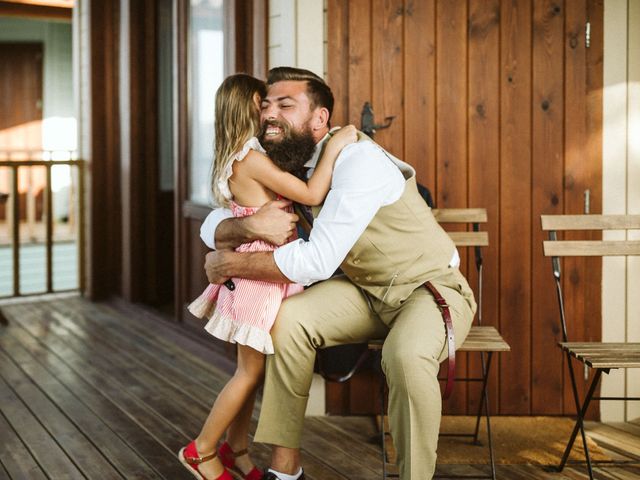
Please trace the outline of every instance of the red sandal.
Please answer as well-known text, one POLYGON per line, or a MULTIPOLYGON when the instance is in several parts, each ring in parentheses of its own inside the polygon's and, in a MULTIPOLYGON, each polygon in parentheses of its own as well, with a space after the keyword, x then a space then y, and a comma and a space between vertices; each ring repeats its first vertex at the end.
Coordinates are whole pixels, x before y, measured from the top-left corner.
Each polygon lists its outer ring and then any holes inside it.
POLYGON ((264 475, 255 465, 252 470, 245 474, 236 466, 236 458, 248 454, 248 449, 244 449, 235 453, 228 443, 224 442, 218 450, 218 453, 221 461, 224 466, 232 470, 239 475, 244 480, 262 480, 264 475))
MULTIPOLYGON (((195 441, 191 441, 188 445, 180 450, 178 454, 179 459, 184 466, 191 472, 194 477, 200 480, 210 480, 203 476, 199 471, 199 465, 207 461, 214 459, 217 455, 215 451, 212 454, 202 457, 198 454, 195 441)), ((225 468, 222 474, 213 480, 234 480, 229 471, 225 468)))

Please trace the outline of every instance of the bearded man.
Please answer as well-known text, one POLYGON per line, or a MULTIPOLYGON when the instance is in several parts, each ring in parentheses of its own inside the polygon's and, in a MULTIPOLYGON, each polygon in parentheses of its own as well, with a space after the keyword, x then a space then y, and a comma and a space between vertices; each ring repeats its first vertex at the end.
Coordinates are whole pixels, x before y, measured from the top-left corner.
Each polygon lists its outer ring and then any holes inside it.
MULTIPOLYGON (((264 479, 294 480, 304 478, 299 455, 300 439, 317 349, 347 343, 362 343, 375 338, 385 338, 381 361, 389 389, 389 417, 402 479, 428 479, 433 476, 441 414, 441 397, 437 376, 440 362, 447 356, 445 326, 434 294, 443 297, 451 313, 457 344, 461 345, 469 330, 476 307, 471 289, 458 269, 460 259, 454 244, 438 224, 416 188, 415 169, 388 153, 361 133, 358 142, 344 148, 335 163, 331 189, 314 219, 308 241, 300 239, 286 244, 294 229, 297 216, 281 211, 282 201, 269 202, 255 215, 241 219, 231 218, 221 209, 213 211, 202 226, 201 237, 210 247, 219 249, 207 254, 205 269, 210 282, 220 284, 232 277, 315 285, 284 301, 271 334, 276 354, 268 356, 261 412, 255 440, 273 445, 271 466, 264 479), (282 246, 273 252, 238 253, 228 249, 259 238, 282 246), (330 278, 339 266, 345 275, 330 278)), ((334 95, 324 81, 310 71, 281 66, 268 72, 268 93, 261 106, 262 144, 273 161, 289 171, 311 174, 328 137, 334 95)))

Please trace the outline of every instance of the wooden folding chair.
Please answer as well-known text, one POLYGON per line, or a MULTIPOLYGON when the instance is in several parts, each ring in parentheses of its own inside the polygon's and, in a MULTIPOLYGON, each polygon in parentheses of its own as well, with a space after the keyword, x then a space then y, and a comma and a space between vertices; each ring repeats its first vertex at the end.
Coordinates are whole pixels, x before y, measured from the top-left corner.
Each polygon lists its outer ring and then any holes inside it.
POLYGON ((557 239, 557 231, 618 230, 640 229, 640 215, 541 215, 542 229, 549 232, 549 240, 544 242, 544 255, 552 257, 552 269, 556 287, 563 341, 558 344, 566 355, 576 409, 577 420, 558 469, 562 471, 566 463, 578 432, 580 430, 584 449, 589 478, 593 479, 592 465, 583 424, 584 418, 591 400, 640 400, 640 397, 611 397, 593 396, 602 373, 608 374, 611 369, 623 369, 640 367, 640 343, 574 342, 569 342, 561 281, 560 257, 569 256, 583 257, 588 256, 640 256, 640 241, 621 240, 617 241, 562 241, 557 239), (596 371, 594 375, 584 400, 580 403, 571 356, 596 371))
MULTIPOLYGON (((472 382, 482 382, 481 398, 477 412, 475 429, 473 433, 440 433, 440 436, 473 437, 473 444, 480 444, 478 439, 480 423, 483 412, 486 419, 488 445, 491 474, 482 476, 439 475, 435 478, 486 478, 496 480, 495 463, 491 431, 489 401, 487 387, 493 353, 510 351, 510 347, 495 327, 482 325, 482 307, 483 265, 482 248, 489 245, 488 232, 479 230, 480 223, 487 223, 487 216, 486 209, 480 208, 468 209, 434 209, 433 214, 440 224, 471 224, 473 231, 457 231, 448 233, 458 248, 473 248, 477 273, 477 325, 473 325, 463 344, 458 348, 457 352, 476 352, 480 354, 482 371, 482 377, 471 377, 455 378, 455 381, 472 382)), ((385 426, 384 417, 386 412, 385 397, 385 390, 386 382, 382 381, 381 386, 381 433, 383 472, 383 479, 398 477, 398 474, 388 472, 388 457, 385 446, 386 436, 390 435, 385 426)), ((369 342, 369 349, 381 352, 384 339, 369 342)))

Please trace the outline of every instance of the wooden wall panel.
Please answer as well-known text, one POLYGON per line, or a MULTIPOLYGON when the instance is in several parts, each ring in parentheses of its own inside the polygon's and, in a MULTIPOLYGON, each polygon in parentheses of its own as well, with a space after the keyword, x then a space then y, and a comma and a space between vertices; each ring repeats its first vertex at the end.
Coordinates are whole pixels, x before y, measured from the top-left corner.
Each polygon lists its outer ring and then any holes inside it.
MULTIPOLYGON (((327 80, 331 88, 335 98, 334 108, 331 121, 333 125, 345 125, 348 121, 349 111, 348 113, 349 63, 349 56, 338 54, 336 60, 333 62, 334 68, 329 72, 327 80)), ((349 5, 341 0, 328 0, 328 8, 332 13, 332 21, 328 23, 328 43, 327 48, 330 56, 334 56, 334 52, 344 52, 348 51, 349 45, 349 5)))
MULTIPOLYGON (((344 125, 350 123, 350 103, 351 93, 349 81, 352 63, 350 59, 353 55, 349 51, 350 45, 349 38, 354 38, 349 29, 350 10, 349 5, 341 0, 329 0, 327 9, 331 12, 332 20, 328 24, 328 43, 327 48, 330 56, 335 59, 332 63, 333 67, 328 73, 327 80, 332 89, 335 99, 334 110, 332 116, 332 125, 344 125), (348 55, 336 55, 336 52, 349 52, 348 55)), ((328 411, 338 414, 345 414, 349 412, 350 388, 357 388, 357 386, 340 384, 333 382, 326 382, 325 399, 328 411)))
POLYGON ((381 142, 392 154, 400 157, 404 157, 404 137, 400 133, 404 129, 403 108, 404 96, 402 90, 396 87, 403 84, 403 27, 404 9, 403 0, 372 0, 372 33, 371 39, 372 51, 376 53, 371 56, 372 74, 372 94, 369 98, 377 115, 377 122, 381 122, 385 118, 391 116, 396 117, 393 121, 394 129, 389 128, 380 130, 376 133, 376 140, 381 142))
MULTIPOLYGON (((349 5, 348 27, 349 49, 349 83, 348 88, 349 94, 348 121, 359 126, 362 109, 365 102, 372 101, 375 67, 375 61, 371 54, 374 43, 373 36, 378 34, 373 29, 374 21, 384 21, 379 17, 374 20, 377 11, 380 7, 378 0, 357 0, 349 5)), ((369 372, 358 373, 347 385, 331 384, 328 393, 327 404, 331 405, 334 401, 339 401, 343 406, 345 414, 352 412, 364 413, 375 410, 377 390, 373 389, 364 396, 358 392, 369 390, 367 386, 372 384, 369 372)))
MULTIPOLYGON (((601 213, 602 38, 603 0, 405 0, 402 10, 398 1, 361 0, 346 2, 329 1, 330 44, 346 46, 343 55, 329 54, 329 82, 342 81, 338 89, 349 97, 338 101, 349 105, 348 121, 358 123, 363 102, 371 99, 378 124, 388 115, 399 115, 388 107, 401 107, 402 121, 377 134, 375 140, 416 167, 419 180, 431 189, 438 207, 484 207, 488 209, 490 245, 485 251, 484 322, 498 327, 513 349, 511 353, 500 355, 490 388, 492 407, 500 414, 574 414, 563 361, 555 342, 559 339, 558 316, 549 260, 542 256, 540 213, 578 213, 584 210, 583 191, 591 190, 591 213, 601 213), (584 46, 585 21, 591 21, 591 47, 584 46), (346 78, 339 76, 348 69, 346 78)), ((576 289, 566 300, 573 320, 583 312, 595 312, 589 322, 579 321, 570 329, 577 339, 597 339, 600 331, 600 266, 594 261, 565 262, 566 290, 576 289)), ((459 386, 445 411, 459 413, 473 413, 478 401, 478 388, 459 386)), ((348 396, 342 390, 340 400, 343 408, 365 405, 353 395, 371 395, 373 384, 362 384, 362 378, 353 384, 348 396)), ((477 360, 460 358, 458 375, 475 374, 480 370, 477 360)), ((463 265, 473 286, 472 258, 463 258, 463 265)))
POLYGON ((529 365, 531 356, 529 340, 529 333, 531 326, 531 292, 529 287, 531 270, 531 201, 530 197, 531 173, 531 136, 530 127, 531 105, 531 0, 506 0, 501 3, 501 69, 500 86, 501 90, 500 151, 500 280, 499 287, 500 309, 500 330, 513 349, 510 354, 500 355, 499 362, 500 395, 499 408, 501 413, 530 413, 529 395, 530 375, 529 365))
MULTIPOLYGON (((467 207, 467 69, 467 2, 440 2, 436 6, 436 171, 436 188, 433 199, 440 208, 467 207)), ((456 394, 443 406, 446 413, 466 410, 467 384, 461 383, 456 386, 456 394)), ((456 365, 457 375, 464 377, 467 373, 467 354, 460 354, 456 365)), ((466 271, 466 251, 460 249, 461 270, 466 271)), ((450 230, 458 229, 450 226, 450 230)))
POLYGON ((424 185, 435 193, 436 166, 435 143, 436 114, 435 103, 435 56, 435 33, 436 29, 435 16, 435 0, 428 0, 413 2, 406 0, 405 4, 404 37, 410 41, 405 41, 404 50, 404 160, 416 168, 418 182, 424 185), (412 41, 417 38, 421 40, 412 41))
POLYGON ((348 26, 348 32, 349 46, 348 50, 349 65, 348 76, 349 80, 348 89, 348 122, 360 126, 360 117, 363 105, 367 101, 371 101, 372 90, 371 65, 372 61, 371 56, 371 28, 372 9, 371 0, 355 0, 349 3, 348 26))
POLYGON ((564 93, 563 74, 563 16, 564 6, 562 2, 547 0, 534 3, 533 40, 532 156, 532 239, 533 243, 532 272, 532 349, 532 411, 548 414, 562 414, 562 406, 554 392, 561 391, 563 370, 560 351, 556 346, 558 339, 558 310, 550 272, 549 259, 544 257, 541 248, 537 248, 546 237, 541 230, 539 218, 541 214, 559 214, 563 212, 563 132, 564 93))
MULTIPOLYGON (((500 11, 499 0, 471 0, 469 4, 468 103, 467 110, 469 130, 468 136, 469 152, 468 156, 469 194, 468 204, 472 206, 481 205, 486 206, 488 218, 496 220, 499 216, 500 145, 499 126, 500 101, 499 91, 494 87, 499 84, 499 59, 500 11)), ((489 248, 483 249, 484 262, 482 311, 483 315, 483 324, 499 327, 498 263, 500 239, 499 235, 498 222, 493 221, 481 227, 489 233, 489 248)), ((497 368, 493 368, 492 372, 489 395, 492 411, 497 411, 498 402, 498 383, 497 368)), ((468 411, 477 411, 481 388, 481 384, 469 384, 468 411)), ((478 354, 469 355, 469 364, 468 371, 471 376, 480 377, 482 372, 478 354)), ((477 295, 477 275, 473 255, 469 255, 468 264, 468 279, 477 295)))
MULTIPOLYGON (((566 3, 565 22, 565 101, 565 159, 564 212, 577 214, 586 213, 585 192, 589 191, 589 203, 588 210, 595 206, 595 211, 601 211, 600 192, 596 187, 599 175, 592 170, 583 168, 584 158, 586 153, 584 147, 589 141, 587 99, 588 101, 587 66, 587 50, 585 40, 585 27, 588 17, 587 0, 574 0, 566 3)), ((596 258, 567 258, 564 262, 565 303, 567 311, 572 312, 575 318, 582 317, 590 312, 601 312, 599 285, 586 278, 601 271, 601 261, 596 258)), ((579 338, 587 340, 600 340, 602 331, 595 315, 589 315, 586 322, 577 324, 573 321, 569 325, 569 334, 571 338, 579 338)), ((569 232, 565 238, 597 239, 601 236, 596 232, 580 233, 569 232)), ((577 379, 581 398, 584 397, 586 384, 581 366, 575 364, 578 374, 577 379)), ((575 403, 569 382, 565 380, 565 411, 575 403)), ((599 409, 599 402, 590 411, 592 419, 597 416, 599 409)))
MULTIPOLYGON (((590 213, 601 213, 603 208, 603 188, 602 184, 603 170, 602 154, 603 148, 602 142, 603 114, 603 87, 604 15, 604 0, 587 0, 587 20, 591 25, 591 39, 590 48, 586 49, 585 70, 587 88, 585 101, 586 131, 583 159, 589 167, 589 174, 582 177, 591 191, 590 213)), ((585 325, 586 339, 597 341, 601 340, 602 330, 601 321, 602 303, 600 282, 588 282, 585 298, 585 311, 596 312, 590 317, 589 326, 585 325)), ((602 279, 602 262, 595 257, 587 261, 586 268, 591 278, 602 279)), ((601 235, 594 235, 593 239, 601 239, 601 235)), ((599 409, 599 405, 595 405, 595 409, 599 409)), ((565 389, 570 386, 565 385, 565 389)))

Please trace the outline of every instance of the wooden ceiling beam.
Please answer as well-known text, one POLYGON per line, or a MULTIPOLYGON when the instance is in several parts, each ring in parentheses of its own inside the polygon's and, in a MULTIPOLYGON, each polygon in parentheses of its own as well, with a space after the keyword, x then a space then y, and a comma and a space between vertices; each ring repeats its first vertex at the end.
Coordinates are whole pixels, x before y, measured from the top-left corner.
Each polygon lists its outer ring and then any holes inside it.
POLYGON ((0 16, 10 16, 26 18, 49 19, 66 20, 71 22, 73 2, 60 0, 58 1, 40 1, 34 0, 30 1, 22 0, 16 0, 14 1, 0 1, 0 16))

